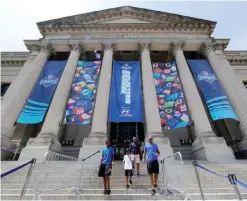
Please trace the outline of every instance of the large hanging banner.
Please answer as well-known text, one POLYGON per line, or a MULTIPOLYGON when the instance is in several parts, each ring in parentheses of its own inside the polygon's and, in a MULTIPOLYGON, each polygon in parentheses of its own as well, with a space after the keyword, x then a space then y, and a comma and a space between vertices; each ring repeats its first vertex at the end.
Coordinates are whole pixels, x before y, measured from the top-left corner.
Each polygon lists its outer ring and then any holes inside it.
POLYGON ((110 101, 109 112, 109 121, 114 122, 144 122, 143 115, 143 108, 142 93, 141 84, 140 65, 140 61, 113 61, 113 71, 111 85, 110 101))
POLYGON ((196 81, 205 101, 210 112, 211 116, 213 120, 217 120, 221 119, 230 118, 237 120, 239 120, 238 119, 226 95, 213 70, 207 60, 188 60, 189 65, 192 72, 193 76, 196 81))
POLYGON ((100 72, 101 61, 78 61, 78 62, 73 82, 71 91, 69 97, 65 114, 65 118, 64 123, 67 124, 91 124, 93 111, 97 87, 98 80, 100 72))
POLYGON ((42 122, 45 116, 58 84, 61 76, 63 72, 65 65, 67 61, 47 61, 45 66, 44 66, 42 71, 37 82, 24 107, 20 115, 17 120, 17 123, 28 124, 36 124, 42 122))
POLYGON ((169 63, 153 63, 153 74, 156 88, 157 98, 159 110, 161 121, 161 125, 168 129, 168 130, 178 128, 184 127, 190 125, 187 108, 186 107, 183 93, 175 62, 169 63))

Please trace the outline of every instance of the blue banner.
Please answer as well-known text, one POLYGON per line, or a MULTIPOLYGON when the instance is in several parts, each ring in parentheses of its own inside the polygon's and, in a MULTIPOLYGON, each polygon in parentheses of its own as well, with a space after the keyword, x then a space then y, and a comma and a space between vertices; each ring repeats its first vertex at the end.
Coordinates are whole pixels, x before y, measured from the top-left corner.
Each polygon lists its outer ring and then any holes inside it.
POLYGON ((45 116, 50 104, 59 81, 64 69, 65 65, 67 61, 47 61, 37 81, 35 86, 26 103, 18 119, 17 118, 17 123, 28 124, 36 124, 42 122, 45 116))
POLYGON ((110 100, 109 113, 109 121, 114 122, 144 122, 143 115, 143 108, 142 93, 141 84, 140 65, 140 61, 113 61, 113 70, 111 86, 110 100))
POLYGON ((230 118, 234 119, 238 121, 238 119, 229 101, 227 96, 224 91, 213 70, 207 60, 188 60, 188 62, 194 78, 200 90, 208 108, 210 112, 211 116, 213 120, 217 120, 221 119, 230 118))
POLYGON ((75 73, 71 91, 69 97, 66 110, 64 122, 66 124, 91 124, 94 105, 96 94, 98 80, 100 72, 101 61, 78 61, 77 67, 75 73))
POLYGON ((169 63, 153 63, 153 73, 155 84, 158 104, 161 122, 161 124, 164 128, 169 130, 172 129, 184 127, 190 125, 187 108, 185 102, 183 93, 175 62, 169 63))

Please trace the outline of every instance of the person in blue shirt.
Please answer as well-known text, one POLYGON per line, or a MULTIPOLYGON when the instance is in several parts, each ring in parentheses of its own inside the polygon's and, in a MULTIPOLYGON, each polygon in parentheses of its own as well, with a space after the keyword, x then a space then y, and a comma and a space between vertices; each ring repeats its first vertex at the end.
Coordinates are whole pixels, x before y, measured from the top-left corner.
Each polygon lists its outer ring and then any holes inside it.
POLYGON ((110 195, 111 192, 110 187, 110 179, 112 167, 114 159, 114 150, 112 146, 110 145, 110 141, 108 140, 106 140, 106 146, 102 151, 102 156, 100 164, 99 175, 97 176, 102 177, 103 177, 104 187, 104 194, 106 195, 110 195))
POLYGON ((148 140, 149 142, 145 144, 144 149, 144 161, 146 161, 147 165, 147 169, 150 176, 150 180, 152 189, 152 195, 155 195, 155 188, 158 188, 157 184, 159 171, 159 165, 158 158, 160 154, 157 144, 153 143, 153 137, 151 136, 149 136, 148 140))

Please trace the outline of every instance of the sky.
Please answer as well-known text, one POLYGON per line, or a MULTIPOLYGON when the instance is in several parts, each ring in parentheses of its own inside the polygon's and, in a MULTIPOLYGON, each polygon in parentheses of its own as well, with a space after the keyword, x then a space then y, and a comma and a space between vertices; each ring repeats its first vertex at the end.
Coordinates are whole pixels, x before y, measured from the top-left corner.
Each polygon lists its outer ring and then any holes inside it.
POLYGON ((151 1, 143 0, 138 1, 126 0, 0 0, 0 51, 27 51, 23 41, 25 39, 38 39, 42 37, 37 27, 36 23, 42 21, 73 15, 122 6, 126 6, 126 5, 150 9, 171 13, 183 15, 215 21, 218 22, 212 36, 216 38, 227 38, 231 39, 229 44, 227 50, 247 50, 247 1, 175 1, 155 0, 151 1))

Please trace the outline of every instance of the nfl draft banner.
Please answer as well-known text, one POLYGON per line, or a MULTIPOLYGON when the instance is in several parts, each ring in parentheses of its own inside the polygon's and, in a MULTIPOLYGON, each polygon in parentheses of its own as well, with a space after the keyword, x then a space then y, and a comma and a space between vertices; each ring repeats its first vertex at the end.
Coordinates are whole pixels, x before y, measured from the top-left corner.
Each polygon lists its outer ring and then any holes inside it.
POLYGON ((168 130, 173 129, 184 127, 190 125, 187 108, 186 107, 180 80, 178 74, 175 61, 170 63, 153 63, 153 74, 156 88, 157 98, 159 110, 161 121, 161 125, 168 129, 168 130))
POLYGON ((17 123, 28 124, 36 124, 42 122, 45 116, 56 89, 59 81, 64 69, 65 65, 67 61, 47 61, 47 62, 42 71, 37 82, 24 107, 20 115, 17 120, 17 123))
POLYGON ((230 118, 234 119, 238 121, 238 119, 225 93, 221 85, 218 81, 212 68, 208 62, 207 60, 188 60, 189 65, 191 70, 193 74, 193 76, 197 83, 205 101, 210 112, 211 116, 213 120, 217 120, 221 119, 230 118))
POLYGON ((143 108, 142 95, 141 84, 140 65, 140 61, 113 61, 113 71, 111 85, 110 101, 109 112, 109 121, 114 122, 144 122, 143 115, 143 108))
POLYGON ((78 62, 73 82, 67 105, 64 122, 66 124, 91 124, 93 111, 97 87, 98 80, 100 72, 101 61, 78 61, 78 62))

